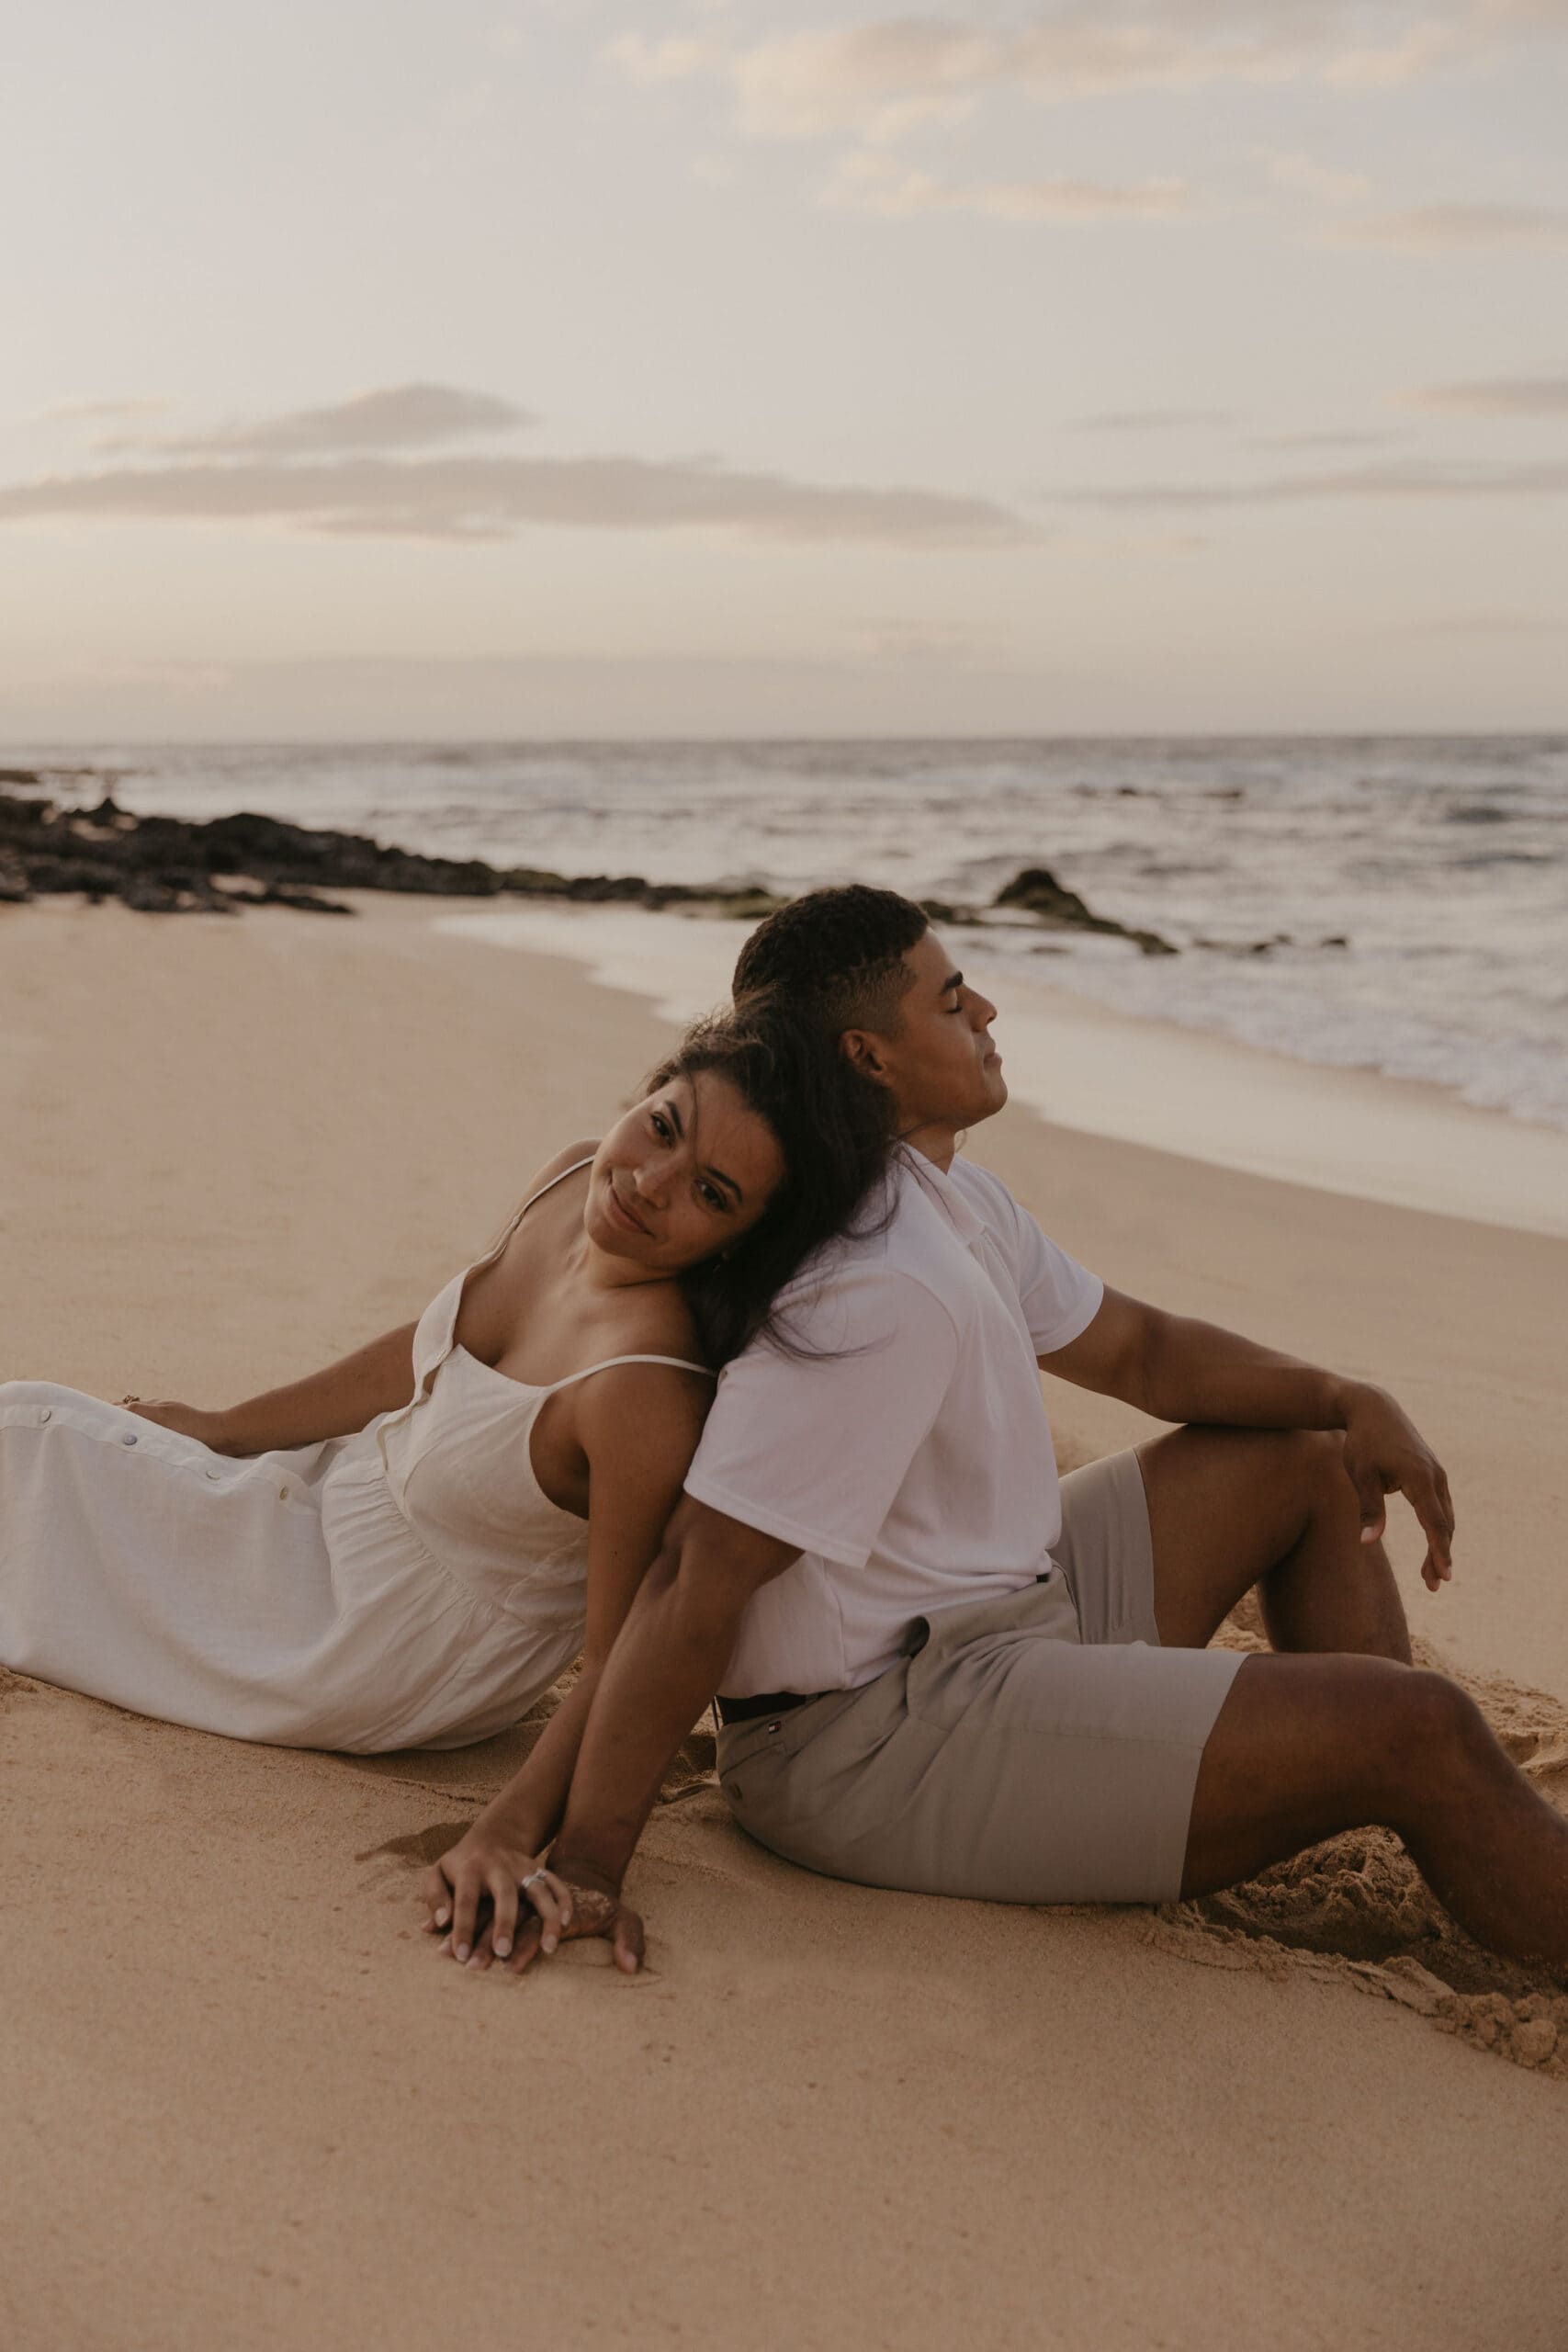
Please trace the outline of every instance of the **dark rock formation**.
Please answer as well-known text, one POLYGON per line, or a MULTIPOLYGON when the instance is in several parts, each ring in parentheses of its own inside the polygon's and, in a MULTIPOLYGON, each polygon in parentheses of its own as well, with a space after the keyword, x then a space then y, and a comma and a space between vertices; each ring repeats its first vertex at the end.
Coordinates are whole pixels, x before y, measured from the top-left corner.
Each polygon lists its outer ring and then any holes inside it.
POLYGON ((1032 867, 1021 870, 998 895, 993 903, 998 909, 1014 909, 1030 913, 1045 927, 1085 931, 1123 937, 1135 944, 1145 955, 1169 955, 1179 952, 1173 944, 1152 932, 1128 927, 1114 920, 1094 915, 1080 896, 1061 884, 1048 868, 1032 867))
MULTIPOLYGON (((107 795, 91 809, 63 809, 51 799, 0 792, 0 903, 21 903, 38 895, 80 893, 95 903, 111 897, 145 912, 232 911, 262 903, 341 915, 354 910, 322 890, 384 890, 434 896, 544 898, 583 903, 628 903, 655 909, 689 902, 743 918, 758 919, 783 902, 764 890, 649 883, 641 876, 570 877, 532 867, 497 868, 480 859, 457 860, 409 852, 354 834, 308 828, 254 812, 241 812, 200 823, 164 816, 137 817, 107 795)), ((11 771, 12 784, 37 783, 30 771, 11 771)))
MULTIPOLYGON (((78 892, 96 904, 110 897, 139 910, 232 912, 259 904, 341 915, 354 910, 327 891, 387 891, 430 896, 550 899, 580 904, 627 904, 656 910, 682 906, 755 922, 784 902, 761 886, 652 883, 641 876, 569 876, 529 866, 498 868, 480 859, 457 860, 389 847, 364 835, 306 827, 249 810, 204 821, 133 814, 107 794, 91 808, 64 808, 50 798, 0 791, 0 904, 25 902, 35 896, 78 892)), ((1031 866, 998 893, 992 910, 1029 916, 1043 929, 1088 931, 1123 937, 1149 956, 1178 952, 1159 935, 1097 916, 1046 868, 1031 866)), ((931 919, 944 923, 986 924, 989 910, 931 899, 922 903, 931 919)), ((11 784, 35 786, 41 780, 28 771, 9 771, 11 784)))

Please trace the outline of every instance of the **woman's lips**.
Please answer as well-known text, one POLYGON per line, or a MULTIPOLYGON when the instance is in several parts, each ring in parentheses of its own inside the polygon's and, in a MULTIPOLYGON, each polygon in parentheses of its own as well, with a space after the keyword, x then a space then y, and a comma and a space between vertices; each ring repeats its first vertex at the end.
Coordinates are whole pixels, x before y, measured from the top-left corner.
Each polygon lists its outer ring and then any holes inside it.
POLYGON ((607 1177, 606 1185, 612 1214, 626 1230, 638 1232, 645 1238, 650 1238, 649 1228, 626 1207, 617 1191, 613 1178, 607 1177))

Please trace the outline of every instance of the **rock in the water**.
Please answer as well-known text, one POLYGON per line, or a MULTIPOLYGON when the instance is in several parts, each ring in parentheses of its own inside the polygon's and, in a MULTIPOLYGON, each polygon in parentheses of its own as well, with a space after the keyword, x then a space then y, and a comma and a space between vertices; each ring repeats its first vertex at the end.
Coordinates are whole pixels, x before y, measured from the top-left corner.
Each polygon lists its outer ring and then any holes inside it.
POLYGON ((1042 923, 1054 928, 1067 928, 1127 938, 1145 955, 1171 955, 1179 951, 1160 935, 1093 914, 1081 897, 1060 883, 1050 870, 1042 866, 1022 869, 997 896, 993 903, 997 909, 1016 909, 1032 914, 1042 923))

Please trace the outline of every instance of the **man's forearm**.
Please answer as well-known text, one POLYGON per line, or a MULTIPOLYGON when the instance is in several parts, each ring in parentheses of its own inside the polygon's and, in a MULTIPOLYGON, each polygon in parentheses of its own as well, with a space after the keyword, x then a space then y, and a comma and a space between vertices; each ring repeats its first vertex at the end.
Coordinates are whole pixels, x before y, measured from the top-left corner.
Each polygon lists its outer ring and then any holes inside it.
POLYGON ((584 1732, 563 1818, 550 1862, 569 1879, 580 1873, 617 1890, 675 1751, 715 1693, 730 1655, 745 1595, 717 1596, 680 1575, 680 1554, 670 1550, 650 1569, 603 1673, 584 1732))
POLYGON ((1168 1316, 1160 1318, 1145 1363, 1140 1401, 1148 1413, 1173 1423, 1205 1423, 1277 1429, 1332 1429, 1345 1426, 1351 1396, 1364 1385, 1265 1348, 1231 1331, 1190 1318, 1168 1316))

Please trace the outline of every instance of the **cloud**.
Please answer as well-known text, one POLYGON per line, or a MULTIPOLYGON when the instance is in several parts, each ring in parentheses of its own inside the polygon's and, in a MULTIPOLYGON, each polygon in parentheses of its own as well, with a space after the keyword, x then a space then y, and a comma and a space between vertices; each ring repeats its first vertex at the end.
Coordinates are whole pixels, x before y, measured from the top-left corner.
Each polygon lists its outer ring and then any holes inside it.
POLYGON ((987 548, 1021 545, 1041 536, 1021 516, 987 499, 912 489, 822 485, 767 473, 732 471, 711 460, 649 461, 626 457, 549 458, 476 455, 419 459, 349 457, 300 464, 282 461, 185 462, 60 475, 0 487, 0 521, 74 517, 282 523, 325 535, 465 541, 506 539, 528 526, 629 530, 706 529, 743 539, 773 543, 872 544, 919 548, 987 548))
POLYGON ((1461 500, 1483 498, 1536 498, 1568 494, 1568 460, 1511 466, 1444 464, 1411 460, 1318 473, 1283 474, 1240 483, 1155 483, 1056 490, 1036 493, 1046 502, 1106 509, 1179 511, 1269 505, 1340 499, 1380 501, 1461 500))
POLYGON ((851 654, 878 662, 923 668, 927 664, 963 668, 997 662, 1006 650, 1004 634, 992 625, 953 622, 933 622, 901 618, 865 621, 852 627, 846 634, 851 654))
POLYGON ((963 212, 1009 220, 1077 223, 1108 220, 1164 219, 1179 215, 1189 209, 1186 185, 1177 180, 1153 180, 1121 186, 1055 176, 1022 181, 964 184, 943 181, 875 149, 852 154, 842 163, 821 199, 832 208, 902 219, 932 212, 963 212))
POLYGON ((529 412, 492 395, 428 383, 410 383, 371 390, 329 406, 299 411, 197 435, 109 439, 97 445, 107 452, 224 457, 248 454, 307 457, 348 451, 416 447, 483 434, 512 431, 537 421, 529 412))
POLYGON ((1485 379, 1418 388, 1404 395, 1404 406, 1438 413, 1471 417, 1568 417, 1568 375, 1553 378, 1485 379))
POLYGON ((1332 244, 1412 254, 1429 254, 1502 247, 1551 251, 1568 249, 1568 208, 1478 202, 1431 206, 1340 222, 1325 232, 1324 241, 1332 244))
POLYGON ((617 37, 605 44, 601 53, 631 78, 645 83, 658 83, 684 79, 719 64, 723 55, 722 45, 712 38, 671 36, 653 38, 636 30, 617 37))
POLYGON ((1389 445, 1409 437, 1404 432, 1391 428, 1331 428, 1249 436, 1248 447, 1281 450, 1337 450, 1389 445))
POLYGON ((1326 165, 1304 154, 1257 149, 1254 158, 1262 164, 1269 180, 1275 186, 1330 205, 1362 201, 1371 193, 1372 183, 1365 175, 1326 165))
POLYGON ((39 423, 68 422, 72 423, 100 422, 166 411, 172 402, 163 398, 129 398, 125 399, 79 399, 60 401, 37 413, 29 421, 39 423))
POLYGON ((1063 101, 1140 88, 1193 88, 1223 81, 1267 83, 1313 78, 1348 88, 1389 85, 1526 40, 1556 38, 1568 28, 1562 0, 1453 0, 1435 10, 1430 0, 1278 0, 1271 9, 1253 0, 1062 0, 1020 23, 988 28, 953 16, 890 16, 853 25, 819 27, 727 46, 718 39, 622 37, 604 52, 623 71, 643 82, 716 75, 729 82, 742 130, 762 139, 811 139, 848 132, 863 139, 886 134, 887 108, 902 108, 902 128, 914 129, 933 111, 991 90, 1011 90, 1041 101, 1063 101))
POLYGON ((1077 432, 1135 433, 1194 429, 1223 429, 1235 423, 1231 413, 1216 410, 1174 408, 1160 410, 1113 411, 1093 413, 1068 420, 1067 429, 1077 432))

